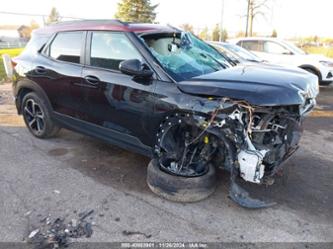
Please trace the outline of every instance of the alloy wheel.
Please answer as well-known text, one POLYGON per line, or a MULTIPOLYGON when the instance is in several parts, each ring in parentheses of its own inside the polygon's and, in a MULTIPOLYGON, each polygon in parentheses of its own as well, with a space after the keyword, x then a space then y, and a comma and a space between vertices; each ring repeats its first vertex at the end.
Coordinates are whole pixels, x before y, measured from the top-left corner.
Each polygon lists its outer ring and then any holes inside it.
POLYGON ((24 116, 27 124, 31 130, 31 131, 37 135, 39 135, 43 133, 45 128, 45 116, 43 111, 39 104, 33 99, 31 98, 25 102, 24 111, 24 116))

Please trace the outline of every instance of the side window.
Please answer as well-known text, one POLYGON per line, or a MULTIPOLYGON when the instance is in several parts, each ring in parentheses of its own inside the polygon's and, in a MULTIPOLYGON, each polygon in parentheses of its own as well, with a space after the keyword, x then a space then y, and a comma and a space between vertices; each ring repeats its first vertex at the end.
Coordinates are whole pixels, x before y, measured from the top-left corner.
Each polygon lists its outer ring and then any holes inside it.
POLYGON ((91 48, 90 65, 103 68, 115 70, 119 70, 119 65, 123 60, 132 59, 137 59, 141 60, 142 58, 137 50, 123 33, 109 32, 100 31, 96 31, 92 33, 91 48))
POLYGON ((63 33, 58 33, 55 38, 51 44, 49 48, 49 56, 55 59, 62 61, 70 62, 75 63, 80 63, 80 54, 83 38, 83 32, 61 32, 63 33))
POLYGON ((246 40, 241 42, 241 46, 246 49, 252 51, 256 51, 260 52, 262 51, 261 47, 261 43, 259 41, 255 40, 246 40))
POLYGON ((264 50, 266 53, 279 54, 286 54, 290 53, 286 48, 279 44, 275 42, 267 41, 264 44, 264 50))

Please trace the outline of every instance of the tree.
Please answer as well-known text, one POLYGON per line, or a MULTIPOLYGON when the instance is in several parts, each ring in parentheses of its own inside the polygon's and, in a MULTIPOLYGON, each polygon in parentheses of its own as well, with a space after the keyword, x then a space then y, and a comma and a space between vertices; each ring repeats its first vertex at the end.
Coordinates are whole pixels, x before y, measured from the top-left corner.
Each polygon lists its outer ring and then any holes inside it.
POLYGON ((268 2, 272 0, 245 0, 247 1, 247 5, 246 24, 246 31, 245 36, 252 36, 253 34, 253 25, 254 21, 257 16, 261 15, 265 17, 265 11, 269 10, 268 2))
POLYGON ((272 33, 271 37, 276 38, 278 35, 276 30, 274 29, 272 32, 272 33))
POLYGON ((228 33, 226 29, 223 29, 221 37, 221 40, 225 42, 228 38, 228 33))
POLYGON ((193 26, 187 23, 180 25, 180 28, 187 32, 189 32, 194 33, 193 28, 193 26))
POLYGON ((52 7, 51 11, 46 21, 46 24, 50 24, 59 22, 61 19, 60 15, 56 8, 54 7, 52 7))
POLYGON ((151 5, 150 0, 122 0, 118 5, 118 9, 115 15, 115 18, 122 20, 120 21, 130 22, 134 22, 153 23, 156 17, 156 15, 155 10, 158 5, 151 5))
POLYGON ((33 30, 39 28, 39 27, 38 23, 34 20, 31 20, 30 25, 31 26, 22 25, 17 29, 20 38, 25 40, 29 40, 31 38, 31 34, 33 30))
POLYGON ((220 29, 219 24, 216 24, 215 27, 212 32, 212 40, 215 41, 219 41, 220 37, 220 29))
POLYGON ((31 38, 31 34, 32 30, 31 27, 25 25, 21 25, 17 30, 19 34, 19 37, 24 40, 29 40, 31 38))
POLYGON ((235 38, 241 38, 245 36, 245 33, 242 31, 238 31, 240 32, 237 32, 235 36, 237 37, 235 38))
POLYGON ((209 31, 208 27, 205 27, 198 35, 200 39, 205 40, 210 40, 209 31))
POLYGON ((32 30, 37 29, 40 27, 38 23, 34 20, 31 20, 30 25, 30 27, 32 30))

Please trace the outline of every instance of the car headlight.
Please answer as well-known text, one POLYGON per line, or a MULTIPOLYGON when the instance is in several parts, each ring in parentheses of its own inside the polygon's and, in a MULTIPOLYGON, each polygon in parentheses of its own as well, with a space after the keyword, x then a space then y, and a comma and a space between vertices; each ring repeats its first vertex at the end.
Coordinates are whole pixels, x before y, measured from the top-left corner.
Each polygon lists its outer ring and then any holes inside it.
POLYGON ((333 62, 329 61, 319 61, 321 65, 322 64, 324 66, 329 67, 333 67, 333 62))

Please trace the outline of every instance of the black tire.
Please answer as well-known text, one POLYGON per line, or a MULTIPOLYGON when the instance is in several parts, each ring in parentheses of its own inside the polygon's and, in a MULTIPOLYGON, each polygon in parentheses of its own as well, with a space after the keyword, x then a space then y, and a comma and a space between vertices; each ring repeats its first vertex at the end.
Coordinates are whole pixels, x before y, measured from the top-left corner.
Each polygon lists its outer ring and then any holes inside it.
POLYGON ((22 104, 22 112, 24 121, 31 134, 38 138, 49 138, 55 136, 59 132, 60 128, 52 121, 51 116, 51 111, 43 98, 42 98, 35 93, 34 92, 30 92, 23 97, 22 104))
POLYGON ((154 159, 149 162, 147 173, 147 183, 152 192, 165 199, 177 202, 196 202, 204 199, 211 195, 215 191, 216 187, 216 171, 214 165, 209 165, 209 169, 207 173, 201 176, 195 177, 187 177, 172 175, 165 172, 160 169, 158 161, 154 159))
POLYGON ((303 68, 304 70, 308 72, 317 76, 320 84, 321 81, 321 77, 320 73, 315 70, 311 68, 303 68))
POLYGON ((320 80, 319 85, 324 86, 330 86, 328 85, 332 84, 333 81, 321 81, 320 80))

